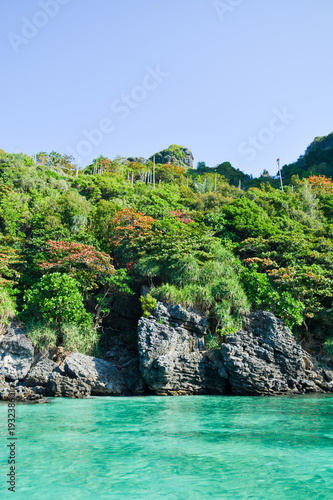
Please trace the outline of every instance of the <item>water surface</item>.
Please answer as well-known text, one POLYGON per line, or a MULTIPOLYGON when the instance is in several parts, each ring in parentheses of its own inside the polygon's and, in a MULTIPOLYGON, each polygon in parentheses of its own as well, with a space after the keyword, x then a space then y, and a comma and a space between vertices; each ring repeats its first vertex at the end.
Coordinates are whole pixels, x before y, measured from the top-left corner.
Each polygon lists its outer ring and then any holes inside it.
POLYGON ((95 398, 85 400, 51 399, 51 404, 39 405, 17 404, 17 477, 15 494, 7 491, 5 475, 8 471, 6 446, 7 430, 6 425, 7 403, 0 404, 1 430, 1 461, 0 498, 57 500, 92 499, 275 499, 333 499, 333 396, 276 397, 272 398, 195 396, 185 397, 95 398))

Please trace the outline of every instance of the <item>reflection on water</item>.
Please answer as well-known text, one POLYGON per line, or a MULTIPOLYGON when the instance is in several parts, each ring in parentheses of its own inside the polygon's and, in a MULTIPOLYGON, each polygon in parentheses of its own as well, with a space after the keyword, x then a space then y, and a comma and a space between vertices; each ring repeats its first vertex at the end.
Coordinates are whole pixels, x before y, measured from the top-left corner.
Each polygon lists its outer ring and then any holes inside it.
MULTIPOLYGON (((53 399, 49 405, 17 405, 17 432, 18 442, 17 491, 14 499, 155 499, 159 498, 182 499, 318 499, 332 499, 333 475, 332 443, 333 433, 333 396, 278 397, 274 398, 196 396, 188 397, 95 398, 85 400, 53 399)), ((4 402, 0 407, 2 436, 8 435, 5 424, 7 407, 4 402)), ((0 478, 1 498, 9 496, 3 473, 0 478)), ((1 471, 7 471, 5 446, 1 446, 1 471)))

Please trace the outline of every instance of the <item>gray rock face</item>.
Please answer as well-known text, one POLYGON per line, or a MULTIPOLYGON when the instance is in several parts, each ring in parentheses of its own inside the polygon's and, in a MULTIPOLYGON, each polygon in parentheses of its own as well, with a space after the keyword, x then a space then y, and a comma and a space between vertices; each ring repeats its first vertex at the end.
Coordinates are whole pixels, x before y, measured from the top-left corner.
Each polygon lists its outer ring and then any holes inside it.
POLYGON ((42 400, 45 394, 42 387, 33 387, 32 388, 19 385, 17 386, 13 383, 6 382, 4 377, 0 377, 0 400, 8 401, 11 400, 15 397, 15 401, 33 401, 42 400))
POLYGON ((91 387, 79 379, 71 379, 68 377, 63 376, 57 373, 52 373, 49 378, 46 388, 46 392, 48 396, 59 397, 80 398, 84 398, 91 395, 91 387))
POLYGON ((193 168, 194 158, 193 154, 192 154, 191 150, 185 147, 178 146, 178 153, 176 153, 171 149, 171 145, 169 148, 161 151, 150 157, 149 160, 153 162, 154 155, 156 163, 164 164, 173 163, 180 166, 186 167, 193 168))
POLYGON ((42 358, 36 365, 31 368, 24 380, 24 384, 29 387, 40 386, 45 387, 51 374, 55 372, 61 373, 58 364, 50 359, 46 358, 42 358))
POLYGON ((115 367, 123 374, 125 384, 127 388, 125 395, 142 395, 147 392, 147 388, 140 371, 139 356, 136 348, 129 348, 116 342, 105 355, 107 361, 111 363, 115 367))
POLYGON ((127 389, 124 378, 122 373, 109 362, 96 358, 75 352, 69 355, 65 360, 65 371, 71 378, 79 379, 91 388, 91 393, 95 395, 121 395, 126 393, 127 389))
POLYGON ((300 394, 308 392, 333 392, 333 371, 327 368, 320 368, 310 356, 295 341, 287 327, 271 313, 260 311, 254 312, 246 319, 244 328, 238 332, 227 337, 226 343, 222 344, 220 356, 214 351, 205 351, 203 337, 206 327, 204 318, 193 312, 184 311, 180 306, 167 306, 159 303, 152 316, 148 318, 141 318, 139 325, 139 350, 141 373, 149 388, 157 394, 224 394, 255 395, 300 394))
POLYGON ((10 384, 7 382, 6 381, 4 376, 0 376, 0 400, 7 400, 10 389, 10 384))
POLYGON ((310 392, 320 392, 333 391, 333 383, 329 381, 330 376, 330 370, 324 370, 317 366, 308 354, 295 341, 287 327, 270 312, 258 311, 251 314, 247 319, 243 330, 227 337, 227 342, 221 346, 223 361, 229 376, 229 382, 233 393, 243 395, 263 395, 292 393, 296 394, 310 392))
POLYGON ((17 330, 12 326, 6 331, 10 332, 0 337, 0 374, 10 380, 21 380, 26 376, 31 366, 33 360, 34 350, 32 343, 21 331, 21 329, 17 330))
POLYGON ((193 333, 193 332, 199 335, 199 336, 203 336, 206 332, 207 326, 207 321, 205 317, 199 314, 193 310, 187 310, 183 308, 179 305, 171 305, 167 306, 159 302, 154 312, 154 317, 165 324, 169 324, 175 327, 179 326, 193 333))
POLYGON ((166 306, 159 303, 153 315, 148 318, 141 318, 138 330, 138 345, 140 360, 140 367, 142 375, 149 388, 157 394, 186 394, 225 393, 227 375, 222 364, 213 354, 202 351, 204 343, 203 338, 206 328, 206 319, 194 312, 186 311, 179 306, 166 306))

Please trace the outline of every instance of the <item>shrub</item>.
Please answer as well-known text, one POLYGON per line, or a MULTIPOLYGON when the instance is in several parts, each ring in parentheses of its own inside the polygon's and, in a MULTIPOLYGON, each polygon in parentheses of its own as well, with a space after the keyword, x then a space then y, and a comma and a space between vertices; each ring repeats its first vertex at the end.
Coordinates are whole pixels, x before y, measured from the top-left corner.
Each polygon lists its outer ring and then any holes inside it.
POLYGON ((241 275, 243 284, 248 297, 253 307, 254 308, 265 309, 271 311, 281 318, 288 327, 291 328, 296 325, 300 325, 303 321, 303 317, 302 313, 304 309, 304 304, 300 301, 292 296, 290 292, 286 291, 276 290, 271 283, 267 275, 257 271, 258 265, 256 264, 250 264, 249 268, 244 268, 241 275))
POLYGON ((42 321, 35 321, 33 319, 25 323, 25 327, 27 335, 30 339, 37 350, 42 350, 48 347, 54 347, 57 345, 58 341, 59 330, 54 324, 46 323, 42 321))
POLYGON ((147 296, 142 296, 140 297, 140 301, 142 306, 143 314, 144 317, 149 317, 157 306, 157 300, 154 298, 149 294, 145 295, 147 296))
POLYGON ((204 339, 205 348, 208 350, 216 350, 220 348, 221 343, 220 338, 219 338, 215 336, 211 333, 210 333, 206 335, 204 339))
POLYGON ((65 324, 61 326, 62 344, 65 350, 73 351, 77 351, 84 354, 97 356, 99 355, 98 344, 100 337, 97 330, 92 327, 78 327, 77 325, 69 324, 65 324))
POLYGON ((79 291, 77 283, 75 279, 67 275, 58 273, 53 273, 44 276, 24 294, 24 311, 25 315, 31 315, 41 320, 46 320, 52 323, 60 324, 61 323, 70 323, 76 325, 91 326, 92 320, 92 316, 86 312, 83 303, 82 296, 79 291))
POLYGON ((37 321, 33 319, 31 319, 25 323, 26 331, 35 348, 39 351, 44 349, 61 345, 67 350, 72 352, 76 351, 84 354, 97 356, 99 354, 98 347, 98 343, 100 338, 98 332, 95 328, 87 326, 79 326, 74 324, 66 323, 61 324, 49 323, 42 320, 37 321))
POLYGON ((325 341, 324 346, 325 350, 329 356, 333 356, 333 337, 331 337, 325 341))
POLYGON ((3 287, 4 288, 0 288, 0 333, 2 333, 4 326, 9 323, 12 318, 16 315, 16 304, 15 299, 12 294, 7 288, 3 287))

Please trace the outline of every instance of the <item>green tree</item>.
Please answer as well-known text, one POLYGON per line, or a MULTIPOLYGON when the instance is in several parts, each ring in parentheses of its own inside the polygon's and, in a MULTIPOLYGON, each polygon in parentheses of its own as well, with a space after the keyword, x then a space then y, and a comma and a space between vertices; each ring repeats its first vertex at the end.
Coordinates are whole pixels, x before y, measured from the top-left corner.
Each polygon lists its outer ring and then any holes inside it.
POLYGON ((53 273, 52 274, 44 275, 37 284, 25 292, 24 297, 24 312, 26 316, 32 315, 35 318, 58 324, 67 323, 75 325, 90 326, 92 322, 92 318, 91 314, 87 313, 83 304, 83 298, 79 290, 77 281, 73 278, 65 274, 53 273))

